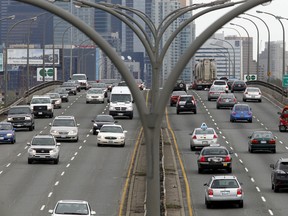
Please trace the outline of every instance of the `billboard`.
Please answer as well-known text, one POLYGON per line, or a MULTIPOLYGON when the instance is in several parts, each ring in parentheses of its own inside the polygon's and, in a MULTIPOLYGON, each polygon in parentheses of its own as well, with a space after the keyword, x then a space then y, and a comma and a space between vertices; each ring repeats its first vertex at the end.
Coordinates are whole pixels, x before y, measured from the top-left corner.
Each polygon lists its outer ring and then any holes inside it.
POLYGON ((0 71, 1 71, 5 70, 3 68, 3 53, 0 53, 0 71))
MULTIPOLYGON (((7 63, 10 64, 27 64, 27 49, 8 49, 7 52, 7 63)), ((43 49, 29 49, 29 64, 32 65, 43 65, 43 49)), ((45 53, 44 57, 45 65, 52 65, 53 63, 53 49, 45 49, 45 53)), ((59 49, 54 49, 54 63, 55 65, 59 65, 59 61, 60 57, 59 56, 59 49)))
MULTIPOLYGON (((45 70, 42 69, 44 68, 37 68, 37 81, 43 81, 44 74, 45 76, 45 81, 53 81, 53 68, 45 68, 45 70)), ((57 80, 57 68, 55 68, 55 80, 57 80)))

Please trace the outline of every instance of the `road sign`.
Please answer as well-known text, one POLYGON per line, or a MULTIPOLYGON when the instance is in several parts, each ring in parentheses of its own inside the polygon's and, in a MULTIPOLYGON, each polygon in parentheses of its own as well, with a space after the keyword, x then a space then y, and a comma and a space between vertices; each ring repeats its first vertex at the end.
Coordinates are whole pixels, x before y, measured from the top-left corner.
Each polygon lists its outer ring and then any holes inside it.
MULTIPOLYGON (((44 74, 45 76, 45 81, 52 81, 53 79, 53 68, 45 68, 45 70, 42 69, 44 68, 37 68, 37 81, 43 81, 44 74)), ((57 68, 55 68, 55 80, 57 80, 57 68)))
POLYGON ((244 79, 245 83, 247 81, 252 81, 257 80, 257 75, 253 74, 251 75, 246 75, 245 74, 244 79))
POLYGON ((288 87, 288 75, 284 75, 282 79, 282 87, 288 87))

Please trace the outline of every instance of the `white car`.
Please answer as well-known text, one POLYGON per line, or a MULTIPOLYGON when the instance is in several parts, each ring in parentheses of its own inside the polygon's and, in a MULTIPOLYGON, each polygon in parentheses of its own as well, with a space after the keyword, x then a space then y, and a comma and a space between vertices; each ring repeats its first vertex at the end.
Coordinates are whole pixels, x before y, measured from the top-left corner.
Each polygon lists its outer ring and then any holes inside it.
POLYGON ((224 80, 214 80, 212 86, 219 87, 219 86, 222 87, 224 86, 225 88, 225 92, 228 93, 229 89, 227 82, 224 80))
POLYGON ((188 134, 191 135, 190 140, 190 147, 191 151, 197 150, 195 149, 197 148, 202 148, 206 146, 210 146, 212 144, 216 144, 218 139, 218 136, 214 129, 215 128, 207 127, 206 123, 202 123, 201 127, 199 128, 195 128, 192 133, 188 134))
POLYGON ((86 103, 98 102, 103 103, 104 103, 105 95, 105 91, 102 90, 104 89, 98 88, 90 88, 86 93, 86 103))
POLYGON ((117 124, 109 125, 105 125, 105 124, 100 128, 102 129, 95 131, 98 133, 97 138, 97 144, 98 146, 109 145, 118 145, 122 147, 124 147, 125 146, 126 136, 127 131, 123 129, 121 125, 115 125, 117 124))
POLYGON ((58 201, 54 209, 53 210, 49 210, 49 212, 51 215, 52 216, 61 216, 66 215, 64 216, 77 215, 82 215, 89 216, 96 215, 96 212, 91 209, 91 207, 87 201, 77 200, 62 200, 58 201))
POLYGON ((259 102, 263 101, 262 100, 261 98, 262 94, 260 89, 256 87, 247 87, 243 94, 243 101, 246 102, 248 100, 255 100, 259 102))
POLYGON ((80 124, 77 124, 75 119, 74 116, 56 116, 51 125, 51 122, 49 125, 51 126, 50 133, 51 134, 55 137, 58 142, 58 140, 62 140, 73 141, 78 142, 78 125, 80 124))
POLYGON ((244 194, 241 185, 235 176, 228 175, 222 176, 224 175, 220 176, 212 176, 209 182, 210 183, 205 183, 204 186, 206 186, 205 191, 205 203, 207 208, 212 208, 213 204, 224 203, 233 203, 238 204, 238 208, 243 208, 243 200, 244 194))
POLYGON ((59 108, 63 107, 62 106, 62 101, 61 97, 59 93, 47 93, 46 95, 50 96, 50 97, 52 101, 53 106, 54 104, 54 109, 59 108))

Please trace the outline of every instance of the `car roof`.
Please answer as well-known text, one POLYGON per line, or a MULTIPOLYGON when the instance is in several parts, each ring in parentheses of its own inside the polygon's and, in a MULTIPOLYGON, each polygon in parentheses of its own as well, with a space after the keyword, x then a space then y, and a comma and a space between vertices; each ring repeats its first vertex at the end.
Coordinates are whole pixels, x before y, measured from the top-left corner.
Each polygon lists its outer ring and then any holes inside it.
POLYGON ((32 99, 33 98, 44 98, 42 97, 46 98, 50 98, 49 99, 51 98, 47 95, 33 95, 32 99))
POLYGON ((12 125, 12 123, 10 122, 2 121, 4 122, 0 122, 1 125, 12 125))
POLYGON ((56 116, 55 119, 75 119, 75 117, 73 116, 56 116))
POLYGON ((59 200, 58 203, 77 203, 88 204, 88 201, 80 200, 59 200))
POLYGON ((10 107, 10 109, 13 108, 30 108, 30 106, 28 105, 18 105, 10 107))
POLYGON ((237 177, 232 175, 219 175, 215 176, 210 177, 215 180, 216 179, 237 179, 237 177))
POLYGON ((105 124, 101 127, 118 127, 122 128, 122 126, 118 124, 105 124))
POLYGON ((220 148, 228 150, 225 146, 215 145, 211 145, 213 146, 206 146, 201 149, 207 149, 214 148, 212 149, 219 148, 220 148))
POLYGON ((39 138, 37 137, 46 138, 54 138, 54 136, 50 134, 36 134, 36 136, 35 134, 33 138, 39 138))
POLYGON ((288 158, 280 158, 278 159, 279 161, 288 162, 288 158))
MULTIPOLYGON (((207 127, 205 130, 211 129, 213 130, 215 129, 211 127, 207 127)), ((195 128, 195 130, 203 130, 200 126, 199 128, 195 128)))

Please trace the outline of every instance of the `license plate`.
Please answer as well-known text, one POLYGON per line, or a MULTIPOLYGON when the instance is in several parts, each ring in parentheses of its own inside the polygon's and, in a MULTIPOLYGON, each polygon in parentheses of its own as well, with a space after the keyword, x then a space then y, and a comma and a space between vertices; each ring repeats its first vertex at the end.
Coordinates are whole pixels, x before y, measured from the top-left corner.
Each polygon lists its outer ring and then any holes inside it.
POLYGON ((184 108, 183 104, 182 106, 179 107, 184 108))
POLYGON ((255 96, 253 95, 250 97, 255 98, 255 96))
POLYGON ((17 124, 16 127, 21 127, 23 125, 17 124))
POLYGON ((222 195, 229 195, 230 193, 230 191, 224 191, 223 190, 222 195))
POLYGON ((265 144, 266 144, 266 141, 260 141, 260 143, 265 144))
POLYGON ((231 100, 227 99, 226 98, 226 102, 229 102, 231 100))
POLYGON ((206 144, 207 146, 208 142, 209 141, 202 141, 202 144, 206 144))
POLYGON ((40 115, 44 114, 42 112, 38 112, 39 116, 40 115))
POLYGON ((66 138, 66 135, 61 135, 61 138, 66 138))
POLYGON ((121 113, 118 113, 119 116, 123 116, 125 114, 121 113))
POLYGON ((113 141, 108 141, 109 144, 113 144, 113 141))
POLYGON ((223 166, 227 166, 227 163, 223 163, 223 166))

